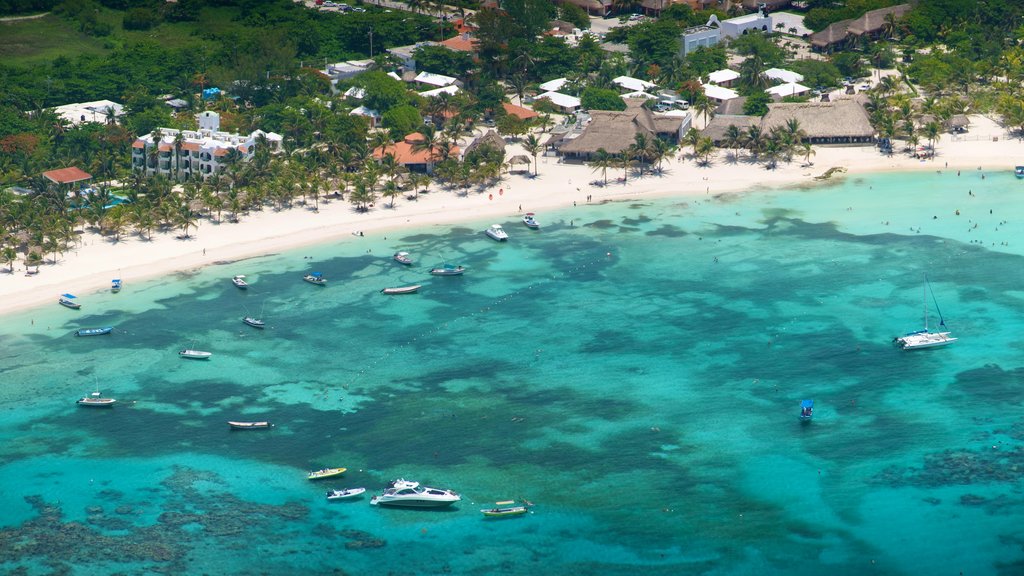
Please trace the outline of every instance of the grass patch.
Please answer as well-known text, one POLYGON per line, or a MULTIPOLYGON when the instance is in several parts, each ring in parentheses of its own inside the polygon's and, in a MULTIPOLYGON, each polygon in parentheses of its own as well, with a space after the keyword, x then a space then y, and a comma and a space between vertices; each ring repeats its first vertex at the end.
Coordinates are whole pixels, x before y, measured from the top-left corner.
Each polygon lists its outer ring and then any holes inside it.
POLYGON ((78 31, 76 26, 72 23, 53 15, 48 15, 43 18, 8 22, 0 22, 0 60, 12 65, 27 64, 50 60, 62 56, 73 57, 83 54, 93 54, 100 55, 108 53, 103 39, 91 37, 78 31))

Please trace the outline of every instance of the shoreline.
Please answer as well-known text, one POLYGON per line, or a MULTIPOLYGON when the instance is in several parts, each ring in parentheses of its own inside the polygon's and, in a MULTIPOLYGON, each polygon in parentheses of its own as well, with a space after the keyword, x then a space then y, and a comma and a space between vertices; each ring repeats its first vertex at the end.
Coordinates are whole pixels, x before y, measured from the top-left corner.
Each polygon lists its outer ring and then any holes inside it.
MULTIPOLYGON (((1015 165, 1024 164, 1024 143, 1005 138, 1005 130, 984 117, 972 117, 971 140, 954 141, 946 134, 936 145, 936 157, 924 161, 901 154, 885 157, 874 147, 817 147, 809 165, 796 155, 791 163, 780 162, 773 171, 747 161, 729 162, 730 151, 725 150, 707 167, 697 166, 692 159, 667 159, 662 174, 631 178, 623 185, 621 169, 608 170, 608 186, 601 186, 602 175, 584 164, 561 164, 554 158, 539 157, 539 176, 535 178, 520 174, 507 174, 494 187, 461 193, 453 190, 434 190, 414 200, 400 198, 394 208, 381 198, 369 212, 360 213, 346 200, 321 201, 318 213, 297 203, 287 210, 266 209, 243 216, 239 224, 202 219, 189 239, 178 238, 178 229, 154 235, 151 241, 125 234, 119 243, 90 231, 83 231, 80 245, 64 254, 55 264, 41 265, 39 274, 26 276, 23 261, 15 261, 15 273, 0 272, 0 316, 56 302, 58 295, 65 292, 88 294, 109 288, 111 278, 122 277, 128 290, 133 282, 343 239, 358 232, 376 234, 412 227, 448 226, 464 222, 516 218, 526 212, 540 212, 590 204, 651 198, 688 198, 753 193, 789 186, 812 187, 868 174, 952 170, 976 172, 1012 170, 1015 165), (838 166, 847 170, 824 181, 815 178, 838 166)), ((509 145, 507 155, 525 153, 517 143, 509 145)))

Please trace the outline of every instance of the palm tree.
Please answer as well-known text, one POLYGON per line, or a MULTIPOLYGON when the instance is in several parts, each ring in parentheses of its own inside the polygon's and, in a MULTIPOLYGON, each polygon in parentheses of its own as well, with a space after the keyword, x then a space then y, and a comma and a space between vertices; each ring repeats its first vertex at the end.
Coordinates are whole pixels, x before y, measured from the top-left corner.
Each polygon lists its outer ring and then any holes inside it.
POLYGON ((744 137, 742 132, 735 124, 730 124, 726 129, 724 133, 724 142, 725 146, 734 150, 733 155, 734 161, 738 161, 738 150, 743 144, 744 137))
POLYGON ((692 105, 693 109, 699 114, 704 115, 705 125, 706 126, 710 119, 714 117, 714 113, 717 105, 705 95, 701 94, 692 105))
POLYGON ((179 206, 177 210, 174 214, 174 223, 175 227, 181 228, 183 232, 183 238, 187 239, 190 238, 188 232, 191 227, 198 227, 198 220, 187 203, 179 206))
POLYGON ((383 196, 391 199, 390 205, 391 209, 395 207, 395 201, 396 197, 400 195, 401 192, 394 181, 395 180, 390 180, 385 183, 383 188, 382 195, 383 196))
POLYGON ((180 161, 181 157, 181 152, 184 142, 184 137, 183 132, 179 130, 174 138, 174 147, 176 167, 175 170, 175 180, 177 181, 181 176, 181 165, 180 161))
POLYGON ((701 133, 694 128, 690 128, 684 136, 684 143, 693 147, 693 153, 696 157, 696 149, 701 137, 701 133))
POLYGON ((750 126, 747 130, 746 139, 745 137, 746 146, 755 160, 756 160, 764 148, 765 144, 765 137, 759 126, 750 126))
POLYGON ((650 141, 646 133, 638 132, 634 136, 634 143, 628 147, 624 153, 640 163, 640 176, 642 177, 646 163, 650 156, 650 141))
POLYGON ((633 159, 628 156, 626 153, 616 159, 616 165, 624 170, 624 174, 623 181, 624 185, 628 180, 628 173, 633 164, 633 159))
POLYGON ((695 155, 699 158, 702 165, 709 165, 716 150, 713 141, 710 137, 701 137, 695 147, 695 155))
POLYGON ((436 149, 439 143, 439 138, 434 127, 430 126, 426 126, 420 133, 420 138, 411 143, 411 148, 412 152, 417 153, 427 151, 427 164, 426 168, 428 173, 432 172, 436 149))
POLYGON ((924 134, 929 142, 929 155, 934 157, 935 153, 934 145, 936 140, 938 140, 941 128, 937 121, 930 121, 924 127, 924 134))
POLYGON ((759 55, 753 54, 746 58, 740 67, 740 83, 753 89, 762 90, 766 88, 768 84, 768 80, 764 73, 766 69, 764 62, 759 55))
POLYGON ((534 176, 538 176, 538 166, 537 159, 538 155, 543 148, 543 146, 534 134, 529 134, 523 143, 523 149, 533 157, 535 171, 534 176))
POLYGON ((603 185, 607 187, 607 170, 614 167, 616 165, 614 156, 610 155, 604 148, 599 148, 592 156, 589 165, 594 171, 600 171, 603 179, 603 185))
POLYGON ((2 249, 0 249, 0 256, 7 264, 9 268, 9 273, 13 274, 14 270, 14 262, 18 257, 16 248, 10 245, 4 245, 2 249))
POLYGON ((660 138, 656 138, 651 141, 650 154, 650 162, 655 165, 655 169, 660 175, 662 168, 662 164, 665 158, 671 154, 673 148, 667 141, 660 138))
POLYGON ((809 142, 803 142, 802 146, 805 157, 805 163, 809 166, 811 165, 810 161, 810 157, 816 153, 813 148, 811 143, 809 142))

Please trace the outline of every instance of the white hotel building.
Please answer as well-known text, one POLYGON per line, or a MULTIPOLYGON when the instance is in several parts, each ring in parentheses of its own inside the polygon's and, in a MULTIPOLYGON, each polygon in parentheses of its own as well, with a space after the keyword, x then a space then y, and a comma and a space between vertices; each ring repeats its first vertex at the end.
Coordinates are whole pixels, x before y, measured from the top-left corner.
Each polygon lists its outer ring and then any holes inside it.
POLYGON ((199 131, 159 128, 161 139, 155 143, 152 133, 140 137, 132 144, 132 169, 143 170, 150 175, 159 173, 174 179, 174 171, 179 168, 181 177, 198 177, 205 179, 213 174, 222 172, 225 167, 225 158, 231 149, 237 149, 241 155, 241 161, 247 161, 252 158, 260 136, 264 135, 272 153, 281 150, 282 136, 275 133, 268 133, 258 130, 247 136, 219 131, 219 116, 216 112, 206 111, 197 115, 199 131), (180 131, 183 137, 179 159, 175 159, 175 140, 180 131), (155 145, 158 149, 156 167, 148 164, 149 154, 155 145))

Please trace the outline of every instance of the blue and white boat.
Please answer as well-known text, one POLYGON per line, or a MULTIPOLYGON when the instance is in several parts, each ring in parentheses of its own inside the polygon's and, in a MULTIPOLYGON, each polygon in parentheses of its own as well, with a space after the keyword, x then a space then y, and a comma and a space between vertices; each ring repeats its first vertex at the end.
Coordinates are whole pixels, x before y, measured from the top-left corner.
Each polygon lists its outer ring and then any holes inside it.
POLYGON ((81 307, 80 303, 75 302, 76 296, 66 293, 61 295, 58 301, 60 305, 64 306, 71 309, 80 309, 81 307))
POLYGON ((304 275, 303 279, 308 282, 316 285, 325 286, 327 281, 320 272, 314 272, 304 275))
POLYGON ((122 287, 122 280, 120 279, 112 279, 111 292, 116 293, 120 291, 122 287))
POLYGON ((1015 169, 1015 176, 1019 179, 1024 179, 1024 166, 1016 166, 1015 169))
POLYGON ((75 332, 75 336, 87 336, 106 335, 112 333, 113 327, 104 327, 84 329, 80 329, 75 332))
POLYGON ((813 409, 814 403, 812 399, 804 399, 801 403, 800 419, 804 421, 808 421, 812 418, 813 414, 813 409))

